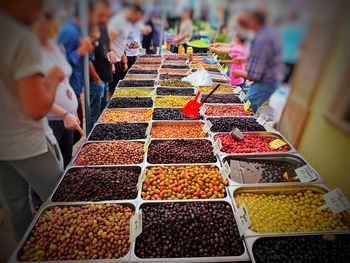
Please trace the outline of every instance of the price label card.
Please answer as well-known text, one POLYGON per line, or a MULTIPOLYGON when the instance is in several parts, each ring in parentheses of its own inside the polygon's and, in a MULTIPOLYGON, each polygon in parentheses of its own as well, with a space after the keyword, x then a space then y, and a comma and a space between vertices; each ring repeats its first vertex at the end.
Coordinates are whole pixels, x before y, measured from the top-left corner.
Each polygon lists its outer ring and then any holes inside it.
POLYGON ((221 147, 222 149, 222 144, 220 139, 218 139, 214 141, 213 146, 213 150, 215 155, 220 153, 221 147))
POLYGON ((199 115, 204 115, 208 107, 207 105, 202 105, 199 112, 201 114, 199 115))
POLYGON ((138 179, 137 188, 137 189, 141 189, 142 187, 143 182, 146 176, 146 169, 144 169, 140 175, 138 179))
POLYGON ((325 200, 327 205, 331 210, 334 214, 337 214, 350 209, 350 202, 340 189, 341 188, 337 188, 327 193, 323 196, 325 200))
POLYGON ((238 93, 237 94, 241 92, 242 90, 242 88, 238 86, 237 86, 234 91, 234 93, 238 93))
POLYGON ((276 139, 272 141, 269 144, 269 146, 273 149, 278 149, 283 146, 287 144, 287 143, 280 139, 276 139))
POLYGON ((129 242, 131 243, 136 240, 137 236, 139 236, 142 232, 142 209, 140 209, 130 220, 130 231, 129 242))
POLYGON ((246 95, 242 90, 239 94, 239 99, 243 102, 244 99, 246 95))
POLYGON ((250 225, 250 217, 249 217, 247 209, 244 203, 238 208, 237 212, 238 220, 238 222, 239 230, 242 237, 245 234, 248 229, 250 225))
POLYGON ((147 152, 150 144, 151 144, 151 140, 149 139, 145 142, 144 147, 144 152, 147 152))
POLYGON ((210 127, 205 123, 203 126, 203 132, 207 133, 210 132, 210 127))
POLYGON ((256 121, 257 121, 257 123, 261 125, 265 125, 268 120, 269 120, 269 116, 263 113, 264 114, 262 114, 258 117, 256 121))
POLYGON ((198 85, 197 87, 196 85, 194 88, 194 92, 196 95, 199 89, 198 85))
POLYGON ((302 182, 310 182, 315 180, 319 177, 318 176, 315 170, 309 165, 305 165, 299 168, 295 169, 295 171, 299 180, 302 182))
POLYGON ((244 104, 244 111, 248 111, 251 105, 251 104, 250 100, 247 100, 244 104))
POLYGON ((146 131, 146 136, 149 137, 150 137, 151 131, 151 124, 148 124, 146 131))
POLYGON ((239 129, 235 127, 229 134, 234 138, 239 141, 241 141, 243 139, 244 135, 239 129))
POLYGON ((222 174, 223 178, 227 179, 229 176, 231 172, 231 169, 228 163, 229 162, 225 162, 222 168, 222 174))
POLYGON ((207 127, 212 128, 213 124, 208 120, 205 120, 205 123, 209 126, 207 127))

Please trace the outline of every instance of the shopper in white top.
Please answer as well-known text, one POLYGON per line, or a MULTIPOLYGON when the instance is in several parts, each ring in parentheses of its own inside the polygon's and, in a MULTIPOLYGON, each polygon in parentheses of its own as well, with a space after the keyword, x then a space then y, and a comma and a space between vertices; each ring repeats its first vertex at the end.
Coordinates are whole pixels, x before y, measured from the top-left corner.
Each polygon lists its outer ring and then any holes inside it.
POLYGON ((77 116, 78 101, 73 89, 69 83, 69 79, 72 73, 72 68, 66 59, 63 48, 59 47, 55 41, 50 39, 50 34, 53 28, 52 14, 46 13, 34 24, 34 31, 40 42, 42 49, 43 68, 45 73, 53 66, 59 66, 63 71, 65 76, 63 81, 58 84, 54 103, 50 111, 47 116, 50 125, 59 144, 63 156, 64 164, 64 168, 68 165, 72 158, 73 140, 74 130, 78 130, 82 136, 83 135, 83 131, 80 126, 80 122, 77 116))
POLYGON ((133 25, 139 22, 143 17, 144 13, 140 6, 136 5, 131 5, 126 8, 122 13, 117 14, 112 17, 108 24, 108 29, 110 37, 111 44, 111 48, 117 53, 117 61, 115 65, 115 72, 113 75, 113 81, 109 85, 109 95, 112 95, 119 81, 123 79, 126 72, 128 68, 127 63, 127 59, 125 53, 124 54, 128 35, 132 29, 133 25))
POLYGON ((59 150, 46 138, 42 119, 50 111, 55 95, 57 86, 63 80, 64 75, 61 69, 55 66, 49 70, 45 79, 41 58, 40 46, 35 36, 31 31, 29 25, 34 22, 40 13, 41 1, 35 0, 8 0, 0 1, 0 34, 3 38, 0 42, 0 129, 0 198, 1 204, 9 217, 14 232, 15 238, 19 241, 29 225, 33 217, 28 198, 29 183, 44 202, 49 196, 58 182, 63 172, 63 168, 60 164, 59 150))
POLYGON ((186 44, 191 38, 192 34, 192 30, 193 24, 191 19, 191 15, 192 11, 189 9, 184 9, 181 15, 180 25, 179 26, 178 33, 175 38, 174 41, 174 42, 176 45, 181 44, 186 44))

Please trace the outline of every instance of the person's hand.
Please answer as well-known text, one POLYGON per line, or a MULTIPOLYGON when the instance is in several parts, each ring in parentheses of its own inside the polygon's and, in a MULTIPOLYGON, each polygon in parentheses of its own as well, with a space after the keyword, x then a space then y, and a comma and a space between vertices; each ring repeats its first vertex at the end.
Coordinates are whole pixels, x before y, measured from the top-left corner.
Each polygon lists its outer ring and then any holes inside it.
POLYGON ((48 81, 52 81, 56 83, 57 84, 64 80, 65 76, 64 72, 63 71, 59 66, 55 65, 49 71, 47 75, 47 79, 48 81))
POLYGON ((241 64, 246 62, 246 58, 242 57, 235 57, 237 58, 233 58, 232 61, 233 64, 241 64))
POLYGON ((74 115, 70 113, 68 113, 63 119, 64 125, 66 129, 73 129, 79 131, 79 132, 82 136, 84 133, 81 127, 80 126, 80 122, 78 118, 74 115))
POLYGON ((115 51, 109 51, 107 54, 108 59, 109 57, 109 61, 111 64, 115 64, 117 61, 117 55, 115 51))
POLYGON ((77 50, 78 54, 81 56, 86 55, 84 54, 90 53, 94 50, 94 46, 90 38, 89 37, 85 37, 80 39, 80 44, 77 50))
POLYGON ((128 66, 127 62, 125 62, 122 64, 124 72, 126 72, 128 70, 128 66))
POLYGON ((242 77, 244 75, 244 71, 242 70, 233 70, 235 71, 231 71, 233 72, 231 73, 234 78, 242 77))

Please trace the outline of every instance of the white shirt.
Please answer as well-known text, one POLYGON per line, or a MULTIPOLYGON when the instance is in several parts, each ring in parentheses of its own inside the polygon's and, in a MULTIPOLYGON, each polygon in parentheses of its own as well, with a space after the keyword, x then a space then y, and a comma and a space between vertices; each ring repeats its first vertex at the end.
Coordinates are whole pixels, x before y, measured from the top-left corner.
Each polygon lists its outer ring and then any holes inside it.
MULTIPOLYGON (((72 73, 72 68, 67 61, 65 56, 63 52, 55 41, 52 40, 49 42, 52 49, 53 50, 49 50, 42 47, 43 57, 43 67, 45 74, 55 65, 61 68, 64 72, 65 76, 64 80, 60 82, 57 88, 55 98, 55 103, 69 112, 73 114, 77 114, 78 103, 77 98, 69 82, 69 79, 72 73)), ((50 112, 47 114, 48 120, 61 120, 62 118, 50 112)))
POLYGON ((116 34, 117 36, 116 40, 111 41, 111 45, 113 49, 117 54, 117 61, 120 62, 126 46, 126 41, 129 34, 132 29, 132 24, 128 21, 127 20, 125 16, 125 13, 122 12, 112 17, 108 24, 108 30, 116 34))
POLYGON ((186 43, 191 39, 192 33, 192 22, 191 20, 187 20, 185 21, 180 23, 179 34, 177 35, 181 36, 185 34, 188 34, 189 36, 181 41, 179 42, 182 43, 186 43))
MULTIPOLYGON (((136 41, 139 45, 141 48, 141 30, 144 26, 145 25, 141 22, 138 23, 132 26, 132 28, 127 38, 127 43, 132 43, 130 42, 136 41)), ((126 44, 125 50, 126 56, 138 56, 140 53, 140 48, 130 49, 126 44)))
POLYGON ((0 160, 20 160, 36 156, 44 153, 48 151, 42 119, 37 121, 27 116, 21 107, 19 99, 17 81, 37 74, 44 74, 42 67, 40 45, 35 35, 31 32, 30 28, 23 25, 4 13, 0 11, 0 35, 4 38, 0 42, 0 118, 0 160))

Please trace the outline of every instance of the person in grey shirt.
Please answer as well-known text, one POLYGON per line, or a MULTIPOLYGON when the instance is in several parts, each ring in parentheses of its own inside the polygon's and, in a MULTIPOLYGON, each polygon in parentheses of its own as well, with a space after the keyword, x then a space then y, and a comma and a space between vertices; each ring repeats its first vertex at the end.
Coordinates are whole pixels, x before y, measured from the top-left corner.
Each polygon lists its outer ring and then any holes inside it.
POLYGON ((64 73, 59 67, 55 66, 50 69, 45 78, 42 64, 40 46, 38 40, 31 31, 30 26, 40 15, 42 0, 5 0, 0 2, 0 35, 7 37, 0 42, 0 92, 0 180, 0 201, 10 220, 16 240, 19 241, 25 232, 33 218, 28 197, 29 184, 44 202, 47 199, 58 182, 63 172, 60 152, 58 146, 53 144, 45 135, 43 119, 51 108, 54 101, 57 86, 64 78, 64 73))

